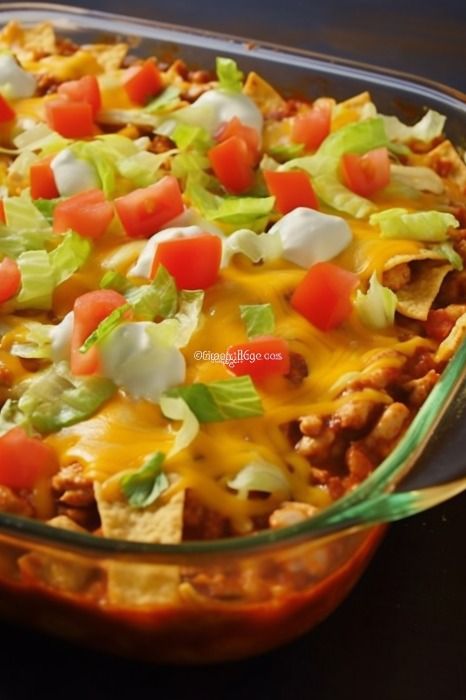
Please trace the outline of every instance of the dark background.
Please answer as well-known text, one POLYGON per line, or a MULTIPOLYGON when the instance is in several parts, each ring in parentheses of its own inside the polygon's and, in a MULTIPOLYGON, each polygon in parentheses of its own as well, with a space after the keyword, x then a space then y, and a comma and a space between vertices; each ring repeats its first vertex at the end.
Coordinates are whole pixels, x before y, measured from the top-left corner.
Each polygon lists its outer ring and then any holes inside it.
MULTIPOLYGON (((19 700, 63 697, 67 699, 122 698, 219 698, 223 699, 266 698, 336 700, 340 698, 386 700, 462 700, 466 698, 466 496, 462 496, 423 515, 392 526, 366 574, 345 603, 319 628, 284 648, 252 660, 214 667, 179 669, 146 666, 79 649, 64 642, 4 624, 0 625, 0 700, 19 700)), ((211 0, 152 2, 148 0, 114 0, 111 5, 103 0, 81 0, 80 5, 280 43, 416 73, 466 91, 466 2, 447 0, 441 4, 430 0, 406 0, 351 2, 328 0, 323 3, 301 0, 237 0, 229 3, 211 0)))

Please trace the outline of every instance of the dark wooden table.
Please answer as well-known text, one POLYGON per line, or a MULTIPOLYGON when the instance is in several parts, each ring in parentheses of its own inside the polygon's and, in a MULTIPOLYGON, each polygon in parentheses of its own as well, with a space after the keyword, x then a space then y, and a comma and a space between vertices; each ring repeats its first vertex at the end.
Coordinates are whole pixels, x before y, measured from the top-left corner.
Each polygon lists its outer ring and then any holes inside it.
MULTIPOLYGON (((384 700, 463 700, 466 696, 466 496, 462 496, 427 513, 393 526, 359 585, 334 615, 311 633, 284 648, 252 660, 214 667, 179 669, 147 666, 101 655, 14 626, 0 625, 1 641, 0 668, 0 700, 56 698, 72 699, 177 698, 230 699, 265 698, 336 700, 340 698, 384 700)), ((240 35, 301 47, 416 73, 466 91, 466 4, 461 0, 447 0, 442 4, 426 0, 356 1, 332 0, 321 3, 306 0, 247 0, 223 3, 210 0, 157 2, 152 0, 114 0, 111 5, 101 0, 81 0, 81 5, 240 35)))

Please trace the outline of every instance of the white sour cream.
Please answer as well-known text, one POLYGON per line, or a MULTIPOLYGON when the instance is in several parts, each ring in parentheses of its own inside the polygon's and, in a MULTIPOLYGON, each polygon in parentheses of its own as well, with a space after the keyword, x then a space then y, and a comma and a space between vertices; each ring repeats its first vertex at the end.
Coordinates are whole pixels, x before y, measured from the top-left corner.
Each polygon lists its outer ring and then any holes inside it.
POLYGON ((100 184, 97 174, 93 166, 85 160, 77 158, 70 149, 65 148, 52 159, 51 166, 57 188, 61 196, 71 196, 91 189, 98 188, 100 184))

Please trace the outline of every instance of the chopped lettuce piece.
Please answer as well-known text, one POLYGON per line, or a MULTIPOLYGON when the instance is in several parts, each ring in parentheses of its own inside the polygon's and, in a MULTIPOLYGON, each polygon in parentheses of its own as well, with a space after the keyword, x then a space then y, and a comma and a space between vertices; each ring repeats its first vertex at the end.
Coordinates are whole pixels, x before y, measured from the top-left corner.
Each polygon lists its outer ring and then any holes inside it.
POLYGON ((268 149, 268 154, 278 161, 282 163, 294 159, 299 158, 302 154, 304 150, 304 144, 294 143, 289 143, 285 144, 278 144, 268 149))
POLYGON ((222 197, 211 193, 196 178, 189 177, 186 189, 186 195, 203 216, 210 221, 217 221, 237 227, 246 227, 269 216, 273 209, 275 202, 275 197, 222 197))
POLYGON ((397 296, 392 290, 382 285, 379 281, 374 271, 370 279, 369 286, 366 293, 361 292, 361 290, 356 291, 355 306, 361 320, 367 327, 378 330, 386 328, 393 325, 397 303, 397 296))
POLYGON ((175 440, 173 445, 168 454, 168 457, 174 456, 191 444, 199 432, 199 423, 196 417, 187 404, 181 397, 175 398, 167 396, 162 396, 160 400, 160 408, 165 417, 171 420, 181 421, 182 425, 175 433, 175 440))
POLYGON ((132 182, 137 187, 145 187, 154 183, 162 174, 160 171, 162 166, 173 154, 177 153, 177 149, 172 149, 159 154, 150 153, 146 151, 140 151, 126 158, 119 160, 116 165, 119 174, 132 182))
POLYGON ((184 151, 190 148, 201 150, 205 150, 211 145, 211 139, 207 131, 203 127, 188 124, 178 123, 171 134, 171 138, 176 144, 179 149, 184 151))
POLYGON ((240 305, 240 314, 246 329, 248 338, 253 338, 257 336, 273 334, 275 330, 275 318, 272 305, 268 303, 266 304, 240 305))
POLYGON ((210 167, 210 163, 206 155, 197 151, 187 151, 174 156, 171 165, 171 171, 174 176, 181 180, 193 175, 193 173, 197 175, 201 174, 210 167))
POLYGON ((89 242, 73 232, 69 232, 55 249, 49 253, 44 250, 32 250, 21 253, 16 260, 21 272, 21 288, 16 300, 16 307, 20 309, 30 308, 46 310, 51 308, 52 300, 52 294, 56 286, 67 279, 82 266, 90 254, 91 246, 89 242))
POLYGON ((272 494, 286 499, 290 494, 290 486, 287 478, 283 471, 276 465, 268 462, 261 458, 259 458, 246 466, 237 473, 234 478, 227 482, 228 486, 238 492, 238 497, 246 499, 250 492, 258 492, 272 494))
POLYGON ((162 470, 162 467, 165 457, 164 453, 158 452, 148 458, 137 472, 130 474, 125 474, 120 481, 120 487, 129 504, 133 507, 138 508, 144 508, 154 503, 159 497, 169 486, 169 482, 167 477, 162 470))
POLYGON ((222 260, 222 267, 227 266, 234 255, 240 253, 245 255, 253 262, 266 261, 280 258, 283 251, 282 241, 278 229, 273 232, 259 234, 247 229, 240 229, 226 238, 223 245, 222 260))
POLYGON ((244 74, 238 68, 236 63, 233 59, 222 57, 217 57, 216 62, 216 71, 219 82, 219 87, 222 89, 235 92, 241 92, 243 85, 244 74))
POLYGON ((441 194, 444 190, 444 186, 442 180, 433 169, 422 166, 407 166, 396 164, 391 164, 390 169, 392 182, 409 186, 417 190, 431 192, 435 194, 441 194))
POLYGON ((445 126, 446 117, 433 110, 429 110, 417 123, 412 126, 405 125, 396 116, 390 116, 380 115, 384 123, 387 135, 390 141, 408 142, 414 140, 429 143, 441 135, 445 126))
POLYGON ((59 151, 66 147, 71 142, 50 129, 45 123, 40 123, 24 131, 15 137, 13 142, 17 149, 22 150, 38 151, 43 155, 54 153, 59 151))
POLYGON ((34 205, 50 225, 53 223, 53 216, 54 210, 57 204, 61 201, 60 198, 48 199, 43 199, 42 198, 34 200, 34 205))
POLYGON ((40 310, 46 310, 51 308, 53 291, 55 287, 52 267, 50 261, 49 254, 43 250, 34 250, 21 253, 17 259, 17 263, 21 273, 21 288, 16 298, 16 307, 20 309, 34 308, 40 310))
POLYGON ((164 266, 160 265, 157 270, 155 277, 151 284, 132 288, 126 292, 126 297, 134 310, 137 316, 146 320, 152 320, 158 316, 166 318, 174 315, 176 311, 178 302, 178 294, 175 280, 168 272, 164 266))
POLYGON ((101 289, 111 289, 119 292, 123 294, 131 289, 131 284, 125 276, 119 272, 114 270, 108 270, 103 276, 101 280, 99 285, 101 289))
POLYGON ((86 262, 90 254, 92 247, 90 241, 71 231, 65 235, 65 236, 60 244, 48 254, 53 273, 54 286, 58 285, 67 279, 86 262))
POLYGON ((85 353, 94 345, 103 341, 119 324, 125 315, 131 308, 130 304, 123 304, 123 305, 115 309, 104 319, 100 322, 98 326, 88 337, 79 349, 80 353, 85 353))
POLYGON ((24 390, 17 404, 18 410, 26 419, 33 429, 40 433, 45 434, 55 432, 62 428, 85 420, 94 414, 114 393, 116 389, 115 385, 107 379, 95 376, 78 378, 71 375, 66 362, 60 362, 38 376, 24 382, 24 390))
POLYGON ((314 156, 309 156, 317 161, 326 157, 339 158, 346 153, 353 153, 361 155, 371 150, 382 147, 387 145, 388 140, 383 121, 381 117, 376 117, 357 122, 351 123, 333 132, 324 140, 314 156))
POLYGON ((405 208, 392 208, 372 215, 369 220, 371 225, 380 227, 382 238, 390 238, 395 239, 399 238, 433 242, 445 242, 448 238, 448 228, 458 228, 459 222, 452 214, 435 211, 425 211, 409 213, 405 208))
POLYGON ((161 112, 165 112, 169 111, 178 105, 180 101, 179 97, 181 92, 180 88, 174 85, 169 85, 155 98, 152 100, 145 106, 144 111, 145 111, 151 114, 155 114, 161 112))
POLYGON ((448 260, 454 269, 459 270, 463 270, 463 261, 461 257, 454 248, 452 243, 447 242, 433 247, 433 250, 439 253, 448 260))
POLYGON ((24 190, 19 197, 9 197, 4 199, 4 205, 6 224, 8 228, 18 232, 22 230, 41 230, 48 229, 49 225, 46 219, 34 204, 27 192, 24 190))
POLYGON ((238 378, 208 383, 196 383, 186 386, 176 387, 165 392, 165 396, 183 399, 200 422, 214 422, 235 419, 246 418, 263 415, 263 409, 260 398, 254 386, 250 377, 246 375, 238 378))

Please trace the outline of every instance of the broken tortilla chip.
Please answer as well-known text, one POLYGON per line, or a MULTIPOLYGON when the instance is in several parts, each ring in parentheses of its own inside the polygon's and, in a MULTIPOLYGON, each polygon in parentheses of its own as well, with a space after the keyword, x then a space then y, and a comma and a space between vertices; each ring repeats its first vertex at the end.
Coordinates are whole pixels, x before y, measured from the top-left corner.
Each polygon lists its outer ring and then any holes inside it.
POLYGON ((282 111, 286 109, 286 102, 272 86, 255 72, 250 72, 247 77, 246 81, 243 88, 243 93, 253 100, 265 116, 282 111))
POLYGON ((375 116, 376 110, 372 102, 371 97, 369 92, 365 91, 335 105, 332 115, 331 131, 334 131, 350 123, 360 121, 369 117, 375 116))
POLYGON ((418 266, 413 270, 411 281, 400 289, 397 293, 397 311, 408 318, 425 321, 446 275, 454 268, 449 264, 439 264, 434 261, 426 261, 422 266, 418 266))
POLYGON ((97 61, 102 68, 104 72, 111 72, 120 68, 127 54, 129 46, 125 43, 118 43, 114 44, 96 44, 86 45, 81 47, 87 52, 94 56, 97 61))
POLYGON ((463 193, 466 189, 466 165, 452 144, 449 140, 445 140, 425 155, 422 159, 422 163, 436 171, 437 166, 445 163, 449 166, 447 178, 449 182, 454 182, 463 193))
MULTIPOLYGON (((183 521, 184 492, 177 493, 167 503, 161 504, 157 502, 145 508, 137 509, 122 501, 108 501, 103 498, 101 485, 95 484, 95 491, 98 508, 101 519, 103 535, 110 538, 149 543, 175 544, 181 541, 183 521)), ((179 567, 166 565, 108 562, 106 566, 108 574, 108 603, 116 605, 148 606, 177 601, 180 576, 179 567)))
POLYGON ((437 349, 435 356, 435 361, 441 363, 449 360, 459 348, 466 337, 466 313, 458 318, 454 326, 447 337, 442 342, 437 349))
POLYGON ((57 49, 55 33, 51 23, 45 22, 40 23, 26 30, 16 22, 12 21, 7 24, 0 33, 0 45, 8 47, 14 52, 20 63, 37 59, 45 55, 51 55, 56 53, 57 49))

